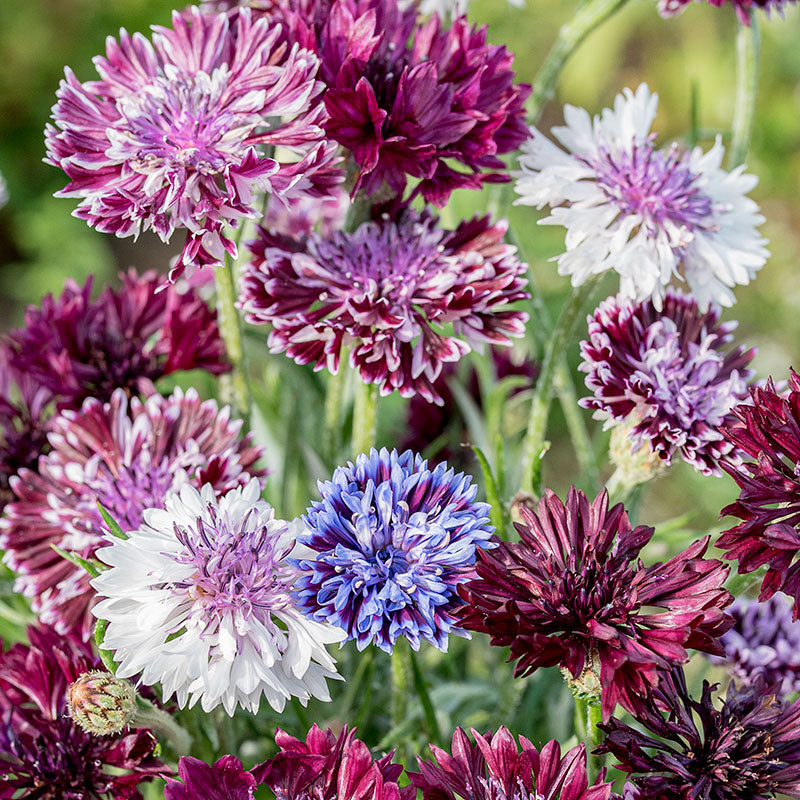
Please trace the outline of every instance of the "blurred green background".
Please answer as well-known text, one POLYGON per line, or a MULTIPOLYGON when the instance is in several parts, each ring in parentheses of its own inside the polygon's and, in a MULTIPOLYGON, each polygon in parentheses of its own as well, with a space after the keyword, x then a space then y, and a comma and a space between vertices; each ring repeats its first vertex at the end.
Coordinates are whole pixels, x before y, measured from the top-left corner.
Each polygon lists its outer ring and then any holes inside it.
MULTIPOLYGON (((6 178, 11 200, 0 212, 0 310, 3 329, 20 323, 26 303, 38 302, 44 293, 60 291, 65 279, 98 274, 98 285, 114 280, 115 272, 130 265, 163 269, 177 242, 170 249, 147 234, 137 243, 97 234, 71 215, 75 203, 51 196, 65 183, 59 171, 43 163, 43 131, 65 63, 83 80, 93 78, 92 56, 103 51, 105 37, 121 28, 145 32, 150 24, 168 24, 173 4, 165 0, 0 0, 0 48, 5 60, 0 75, 0 171, 6 178)), ((702 2, 692 5, 679 19, 663 20, 657 14, 655 0, 632 0, 581 47, 561 77, 557 99, 545 109, 541 128, 561 122, 561 102, 570 102, 596 112, 611 103, 618 90, 645 81, 661 96, 656 128, 664 140, 684 136, 690 127, 692 90, 697 94, 701 130, 726 135, 733 112, 736 21, 731 8, 715 9, 702 2)), ((753 194, 767 218, 764 230, 774 254, 753 285, 738 289, 739 304, 727 316, 740 320, 740 339, 760 348, 755 366, 759 376, 785 377, 791 364, 798 365, 800 289, 796 276, 800 195, 800 10, 790 7, 785 19, 758 14, 762 32, 762 70, 754 139, 748 165, 761 179, 753 194)), ((561 26, 574 11, 574 4, 557 0, 528 0, 527 8, 517 9, 500 0, 475 0, 469 11, 473 21, 489 23, 491 40, 514 50, 520 79, 531 81, 561 26)), ((536 211, 506 207, 512 193, 495 189, 481 195, 462 192, 445 212, 448 223, 487 207, 510 216, 515 233, 532 265, 552 316, 556 315, 568 285, 547 260, 563 248, 563 231, 533 226, 536 211)), ((718 510, 737 494, 730 480, 702 478, 681 464, 667 477, 646 488, 639 507, 642 521, 663 522, 685 512, 693 514, 689 527, 702 532, 717 524, 718 510)), ((553 418, 553 447, 546 460, 545 483, 562 492, 575 478, 576 463, 564 436, 562 415, 556 405, 553 418)), ((602 461, 606 439, 586 414, 602 461)), ((401 420, 402 408, 395 400, 388 411, 401 420)), ((570 356, 574 365, 578 355, 576 346, 570 356)))

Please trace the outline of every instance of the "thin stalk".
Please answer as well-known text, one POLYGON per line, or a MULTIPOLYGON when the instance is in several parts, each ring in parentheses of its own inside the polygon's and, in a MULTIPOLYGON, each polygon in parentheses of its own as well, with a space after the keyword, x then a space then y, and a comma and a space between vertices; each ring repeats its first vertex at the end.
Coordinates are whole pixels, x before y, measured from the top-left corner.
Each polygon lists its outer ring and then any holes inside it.
POLYGON ((347 354, 343 351, 340 357, 339 370, 334 374, 330 374, 327 384, 324 411, 323 451, 328 456, 334 458, 341 442, 341 423, 343 402, 349 370, 347 366, 347 354))
POLYGON ((150 730, 168 740, 174 752, 178 755, 189 755, 192 743, 192 738, 188 732, 176 722, 172 716, 141 697, 137 697, 135 714, 130 724, 131 727, 150 730))
POLYGON ((756 14, 750 11, 750 26, 740 25, 737 35, 736 46, 736 91, 734 113, 732 124, 732 137, 729 158, 729 167, 734 168, 745 162, 752 136, 758 86, 760 36, 756 14))
POLYGON ((594 781, 603 765, 603 757, 592 753, 599 746, 602 740, 602 733, 597 726, 602 721, 601 706, 597 701, 580 699, 575 697, 575 729, 577 738, 584 743, 586 750, 588 780, 590 784, 594 781))
POLYGON ((397 728, 406 719, 410 693, 412 689, 412 684, 410 664, 410 644, 401 636, 395 644, 391 658, 391 696, 392 722, 393 728, 397 728))
POLYGON ((558 36, 545 61, 534 78, 532 92, 527 105, 529 121, 533 124, 537 122, 543 108, 554 94, 558 78, 567 61, 588 35, 610 17, 625 4, 628 0, 590 0, 580 6, 569 21, 560 28, 558 36))
POLYGON ((521 489, 526 492, 534 492, 534 468, 544 445, 557 365, 563 357, 584 308, 602 277, 593 275, 580 286, 574 287, 548 340, 540 371, 535 388, 527 431, 524 443, 521 462, 522 472, 522 482, 521 489))
POLYGON ((415 687, 422 706, 428 732, 428 742, 439 745, 441 742, 441 736, 435 711, 423 673, 419 665, 416 654, 413 650, 409 649, 409 656, 413 677, 415 687))
POLYGON ((363 698, 365 684, 372 672, 372 663, 374 656, 374 648, 369 648, 360 655, 358 665, 352 677, 348 682, 348 688, 343 700, 339 712, 340 719, 346 720, 350 720, 352 710, 359 699, 363 698))
POLYGON ((375 445, 377 429, 378 388, 376 384, 366 384, 356 375, 355 400, 353 412, 352 437, 352 450, 354 456, 367 452, 375 445))

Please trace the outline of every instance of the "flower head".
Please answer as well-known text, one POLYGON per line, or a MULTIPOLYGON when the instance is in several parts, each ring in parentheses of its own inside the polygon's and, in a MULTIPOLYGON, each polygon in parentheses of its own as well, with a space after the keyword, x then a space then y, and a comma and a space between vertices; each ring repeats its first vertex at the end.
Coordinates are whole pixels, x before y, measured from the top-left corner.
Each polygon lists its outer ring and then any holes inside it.
POLYGON ((94 735, 106 735, 120 732, 131 723, 136 713, 136 691, 129 681, 117 678, 109 672, 101 670, 94 670, 79 676, 69 687, 67 695, 69 715, 81 729, 94 735))
POLYGON ((195 800, 200 797, 206 800, 252 800, 257 783, 252 774, 244 768, 240 760, 233 755, 225 755, 210 766, 196 758, 184 756, 179 761, 178 772, 181 782, 168 778, 165 790, 165 800, 195 800))
POLYGON ((149 731, 137 730, 100 737, 84 732, 67 714, 67 687, 82 674, 98 666, 99 662, 89 646, 70 636, 65 637, 46 627, 28 629, 30 645, 17 644, 0 654, 0 783, 3 796, 36 800, 104 800, 109 797, 125 800, 142 800, 137 785, 167 772, 167 768, 155 757, 156 739, 149 731))
POLYGON ((214 401, 201 402, 196 392, 176 390, 168 399, 155 394, 143 402, 136 398, 129 400, 120 388, 107 403, 88 398, 80 411, 66 411, 52 421, 51 452, 40 459, 38 474, 24 469, 10 481, 16 499, 7 505, 4 519, 0 523, 0 545, 5 551, 4 562, 19 574, 15 588, 33 599, 33 606, 42 620, 64 632, 77 628, 86 636, 94 623, 89 610, 94 598, 85 572, 57 554, 52 545, 90 559, 102 543, 105 527, 97 507, 99 501, 125 530, 133 530, 141 524, 143 509, 161 505, 168 492, 189 483, 198 487, 209 482, 218 493, 243 484, 263 471, 253 468, 262 451, 250 443, 249 438, 238 438, 241 422, 230 421, 228 408, 220 411, 214 401))
POLYGON ((630 440, 634 451, 646 446, 669 465, 676 453, 703 474, 721 475, 718 464, 724 457, 730 460, 734 447, 717 429, 721 423, 732 420, 731 408, 747 396, 747 382, 753 374, 748 365, 756 352, 739 347, 728 349, 736 323, 719 323, 719 313, 713 308, 701 313, 695 299, 668 289, 661 310, 657 310, 651 299, 638 304, 619 298, 605 300, 589 319, 589 339, 580 343, 584 362, 579 368, 587 373, 586 384, 594 396, 581 400, 580 404, 595 411, 595 418, 607 420, 607 425, 627 421, 631 425, 630 440))
POLYGON ((619 702, 627 709, 635 708, 640 697, 658 682, 658 671, 689 660, 688 648, 719 654, 723 651, 716 640, 733 622, 721 611, 732 599, 723 587, 728 571, 720 561, 704 558, 709 538, 697 542, 667 562, 644 567, 638 555, 653 535, 652 527, 632 527, 621 503, 609 509, 607 492, 601 493, 591 504, 584 493, 571 486, 565 504, 549 489, 535 512, 522 504, 519 543, 501 543, 495 551, 480 551, 475 568, 478 576, 458 589, 465 602, 458 615, 464 628, 490 634, 493 646, 511 646, 511 659, 518 659, 514 675, 526 675, 540 667, 559 665, 586 688, 598 683, 605 719, 619 702))
POLYGON ((226 251, 235 255, 235 243, 224 235, 223 226, 259 214, 252 195, 259 190, 283 195, 316 191, 316 177, 326 185, 331 176, 321 177, 328 168, 333 147, 321 143, 319 92, 323 86, 314 79, 318 64, 315 55, 296 46, 288 48, 281 36, 281 27, 242 8, 234 24, 226 14, 203 14, 197 9, 173 13, 172 28, 155 27, 152 40, 121 30, 119 40, 108 38, 106 56, 94 59, 101 80, 81 84, 68 68, 46 134, 48 162, 63 169, 70 181, 58 196, 80 198, 75 214, 100 231, 126 237, 151 228, 166 242, 177 227, 187 229, 187 243, 171 276, 175 277, 186 265, 222 264, 226 251), (297 150, 301 161, 284 165, 263 154, 261 147, 277 145, 297 150))
POLYGON ((635 715, 637 721, 655 735, 650 736, 615 719, 601 726, 607 735, 599 751, 613 754, 645 800, 682 800, 687 797, 702 800, 770 800, 777 795, 800 797, 800 741, 797 736, 800 719, 800 701, 785 705, 759 684, 741 691, 731 686, 721 708, 716 707, 712 693, 715 688, 705 681, 700 701, 689 696, 682 670, 676 669, 663 677, 655 692, 640 704, 635 715))
POLYGON ((723 659, 713 659, 723 663, 738 683, 749 686, 761 681, 782 696, 800 691, 800 621, 791 619, 791 604, 785 595, 776 594, 764 603, 748 600, 737 599, 727 612, 734 618, 734 626, 722 636, 721 643, 725 652, 723 659))
POLYGON ((727 307, 734 302, 732 287, 749 282, 769 255, 756 228, 763 220, 755 203, 746 196, 758 180, 738 167, 729 173, 720 168, 724 150, 719 140, 707 154, 698 147, 685 153, 676 146, 657 150, 650 129, 656 113, 657 99, 643 83, 634 94, 628 89, 616 97, 614 106, 592 120, 586 111, 569 105, 565 107, 566 126, 552 131, 567 151, 561 150, 534 128, 531 139, 523 145, 517 184, 518 204, 551 207, 551 214, 539 223, 565 226, 567 251, 558 258, 558 273, 571 276, 573 285, 581 285, 591 276, 611 269, 619 273, 621 295, 640 302, 650 296, 659 308, 667 285, 676 277, 685 280, 701 307, 715 301, 727 307))
POLYGON ((330 700, 325 680, 336 677, 335 664, 323 645, 342 640, 341 631, 305 618, 290 595, 298 573, 287 559, 296 542, 288 524, 275 518, 273 509, 259 497, 261 488, 256 478, 243 487, 232 489, 217 499, 213 485, 205 484, 199 491, 188 483, 165 498, 165 509, 152 508, 143 512, 144 522, 126 538, 98 551, 98 558, 112 567, 91 581, 101 600, 93 609, 95 616, 108 621, 103 646, 116 654, 119 678, 139 675, 146 685, 161 683, 165 698, 175 694, 180 707, 200 701, 205 712, 221 704, 231 716, 238 704, 256 714, 262 696, 279 712, 290 697, 297 697, 305 704, 310 697, 330 700))
POLYGON ((313 364, 315 369, 338 370, 342 347, 351 344, 350 361, 365 383, 376 383, 384 396, 395 390, 408 397, 418 393, 430 401, 440 401, 433 384, 445 363, 457 361, 473 347, 480 348, 484 343, 510 345, 509 336, 522 336, 527 314, 506 308, 508 304, 528 296, 524 290, 526 266, 517 259, 514 248, 503 243, 506 223, 491 225, 488 218, 476 218, 451 231, 442 230, 431 215, 408 212, 398 221, 366 222, 353 234, 337 232, 325 238, 313 235, 301 243, 263 231, 251 247, 256 259, 248 266, 241 282, 241 305, 251 323, 274 325, 269 339, 271 352, 284 352, 300 364, 313 364), (453 335, 442 329, 452 324, 453 335))
POLYGON ((311 797, 320 800, 413 800, 417 792, 410 786, 400 788, 397 783, 403 766, 391 762, 392 752, 374 762, 366 744, 355 737, 355 731, 345 726, 337 736, 330 729, 322 730, 315 724, 309 731, 305 741, 290 736, 280 729, 276 733, 275 740, 280 750, 275 757, 254 768, 253 773, 259 781, 267 785, 277 797, 283 800, 304 800, 311 797))
MULTIPOLYGON (((740 22, 749 26, 751 22, 751 14, 754 9, 762 9, 769 13, 773 10, 777 10, 779 14, 783 15, 783 8, 797 0, 704 0, 714 7, 720 7, 730 2, 733 7, 740 22)), ((659 0, 659 13, 664 17, 672 17, 682 13, 692 0, 659 0)))
POLYGON ((151 391, 152 382, 165 375, 181 370, 202 369, 216 375, 229 369, 214 312, 190 289, 181 295, 172 286, 162 292, 155 292, 163 280, 154 270, 141 275, 131 270, 120 275, 122 286, 117 290, 106 288, 95 301, 91 300, 92 278, 81 287, 69 280, 60 298, 45 296, 40 309, 34 306, 27 308, 24 327, 10 332, 9 343, 12 364, 53 395, 59 408, 77 409, 88 396, 106 402, 118 387, 134 393, 151 391))
POLYGON ((420 773, 409 773, 413 785, 421 790, 423 800, 440 800, 444 798, 470 800, 610 800, 612 784, 605 782, 605 769, 589 786, 584 745, 577 745, 562 756, 559 743, 551 740, 539 752, 527 738, 519 736, 519 749, 512 735, 504 725, 496 733, 483 736, 473 730, 474 744, 461 727, 455 729, 450 753, 434 745, 430 746, 437 763, 418 759, 420 773))
POLYGON ((800 377, 792 370, 787 395, 780 394, 771 380, 764 386, 751 388, 750 403, 742 403, 733 409, 734 419, 723 426, 722 430, 728 440, 751 459, 739 467, 721 464, 739 486, 740 496, 735 502, 725 507, 720 513, 740 518, 741 522, 721 535, 715 546, 727 551, 725 558, 738 561, 738 572, 749 573, 764 565, 769 566, 762 584, 759 600, 764 601, 780 590, 794 598, 794 618, 800 617, 800 561, 795 560, 800 550, 800 377))
POLYGON ((461 604, 455 588, 472 574, 477 548, 491 546, 493 527, 488 524, 488 504, 475 502, 477 487, 471 484, 471 476, 455 472, 442 462, 431 470, 422 458, 408 450, 402 454, 374 449, 335 471, 332 480, 318 483, 322 500, 315 502, 303 518, 306 530, 299 540, 317 554, 315 558, 298 560, 302 574, 294 594, 300 606, 313 620, 326 621, 343 629, 361 650, 372 643, 389 653, 400 636, 408 639, 415 650, 419 648, 421 638, 446 651, 448 634, 466 635, 455 625, 454 612, 461 604))

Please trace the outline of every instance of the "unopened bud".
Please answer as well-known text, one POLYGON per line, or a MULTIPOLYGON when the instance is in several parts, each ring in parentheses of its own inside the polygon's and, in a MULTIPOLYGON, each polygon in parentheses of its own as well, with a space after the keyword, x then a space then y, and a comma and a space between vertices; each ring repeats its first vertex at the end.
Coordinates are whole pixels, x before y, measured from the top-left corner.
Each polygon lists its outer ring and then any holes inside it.
POLYGON ((136 694, 135 689, 129 681, 117 678, 110 673, 102 671, 93 671, 81 675, 78 680, 71 684, 68 691, 68 709, 71 717, 85 732, 98 736, 117 734, 130 725, 137 713, 136 694))
POLYGON ((617 486, 631 488, 639 484, 644 483, 664 473, 669 464, 655 453, 647 442, 643 442, 639 447, 634 449, 634 444, 631 438, 632 431, 639 422, 638 417, 633 414, 614 427, 611 433, 609 449, 609 456, 611 461, 617 469, 614 479, 617 486))
POLYGON ((593 654, 589 652, 583 671, 576 679, 569 670, 562 666, 561 671, 574 697, 585 702, 598 702, 602 693, 602 686, 598 660, 593 654))

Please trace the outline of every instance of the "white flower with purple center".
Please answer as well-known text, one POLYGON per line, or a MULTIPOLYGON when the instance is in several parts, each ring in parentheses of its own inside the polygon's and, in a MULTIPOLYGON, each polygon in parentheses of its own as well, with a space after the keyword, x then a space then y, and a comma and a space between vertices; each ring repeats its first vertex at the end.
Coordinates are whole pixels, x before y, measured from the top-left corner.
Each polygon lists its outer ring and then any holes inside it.
POLYGON ((166 498, 164 509, 145 510, 143 524, 126 539, 113 539, 111 546, 98 550, 97 558, 112 567, 91 581, 101 600, 93 610, 97 617, 108 621, 103 646, 115 653, 119 677, 139 676, 145 685, 161 684, 165 699, 174 694, 180 707, 200 702, 205 712, 221 704, 231 716, 238 704, 256 714, 262 695, 273 708, 281 712, 288 698, 331 700, 325 679, 338 677, 334 662, 324 647, 343 638, 340 629, 305 618, 290 595, 299 572, 288 559, 296 543, 288 523, 275 518, 273 509, 259 497, 261 485, 254 479, 244 487, 230 491, 217 500, 212 487, 205 484, 200 491, 187 484, 166 498))
POLYGON ((475 502, 476 490, 469 475, 454 472, 444 462, 431 469, 419 454, 374 449, 335 471, 332 480, 319 483, 322 500, 314 503, 303 519, 307 531, 299 540, 317 554, 315 559, 297 559, 302 574, 294 595, 301 608, 314 620, 339 626, 361 651, 371 642, 390 654, 398 638, 407 638, 415 650, 423 638, 445 652, 449 634, 469 635, 456 626, 452 611, 464 603, 455 593, 458 585, 473 576, 477 548, 493 547, 488 503, 475 502))
POLYGON ((551 131, 566 153, 533 127, 531 139, 523 145, 516 187, 518 204, 551 208, 551 214, 539 223, 566 227, 566 251, 557 258, 559 274, 570 275, 574 286, 580 285, 593 275, 613 270, 620 274, 620 294, 637 302, 651 297, 658 307, 670 282, 683 279, 702 307, 714 301, 729 307, 735 300, 732 287, 749 283, 770 255, 756 227, 764 221, 755 202, 746 196, 758 180, 738 167, 727 173, 721 166, 724 150, 719 138, 706 154, 698 147, 685 152, 677 145, 658 150, 650 129, 656 114, 657 98, 644 83, 634 93, 629 88, 615 98, 614 107, 593 118, 583 109, 565 105, 565 125, 551 131))

